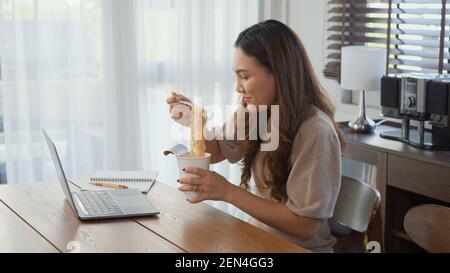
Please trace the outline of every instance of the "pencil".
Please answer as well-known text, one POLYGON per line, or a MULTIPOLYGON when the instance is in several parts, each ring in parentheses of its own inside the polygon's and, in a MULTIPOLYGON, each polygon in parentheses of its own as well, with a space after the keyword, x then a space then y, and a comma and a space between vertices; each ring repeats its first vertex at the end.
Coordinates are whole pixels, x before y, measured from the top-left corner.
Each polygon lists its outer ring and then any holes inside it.
POLYGON ((94 182, 89 183, 96 186, 111 188, 118 189, 128 189, 128 186, 116 184, 104 183, 94 182))

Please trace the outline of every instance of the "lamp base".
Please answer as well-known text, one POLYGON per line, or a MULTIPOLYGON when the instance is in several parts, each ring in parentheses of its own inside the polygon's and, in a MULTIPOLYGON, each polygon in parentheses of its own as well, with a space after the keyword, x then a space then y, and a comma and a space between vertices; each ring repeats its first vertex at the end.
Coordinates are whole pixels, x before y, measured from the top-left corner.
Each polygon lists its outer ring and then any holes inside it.
POLYGON ((359 104, 359 111, 357 116, 354 120, 349 122, 348 125, 352 132, 359 133, 372 133, 374 130, 376 126, 375 122, 366 115, 365 106, 365 91, 362 91, 361 94, 359 104))
POLYGON ((365 119, 356 118, 355 120, 349 122, 348 125, 352 132, 359 133, 372 133, 374 130, 376 126, 374 121, 367 117, 365 117, 365 119))

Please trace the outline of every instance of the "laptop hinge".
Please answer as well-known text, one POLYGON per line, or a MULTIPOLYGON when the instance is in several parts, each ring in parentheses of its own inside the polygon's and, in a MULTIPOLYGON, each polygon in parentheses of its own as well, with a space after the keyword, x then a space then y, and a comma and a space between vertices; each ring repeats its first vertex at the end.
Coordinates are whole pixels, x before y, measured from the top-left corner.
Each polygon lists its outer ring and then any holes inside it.
POLYGON ((74 199, 82 211, 86 216, 89 216, 90 215, 87 211, 82 203, 79 199, 77 195, 76 194, 72 194, 72 195, 74 198, 74 199))

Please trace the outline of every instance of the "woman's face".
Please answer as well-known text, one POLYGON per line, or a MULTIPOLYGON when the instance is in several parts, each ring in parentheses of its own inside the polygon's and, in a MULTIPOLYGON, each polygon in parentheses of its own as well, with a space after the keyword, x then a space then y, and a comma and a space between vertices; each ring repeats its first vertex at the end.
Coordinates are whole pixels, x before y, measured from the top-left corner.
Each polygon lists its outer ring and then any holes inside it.
POLYGON ((233 63, 233 70, 237 76, 236 87, 237 92, 241 94, 247 105, 252 105, 259 109, 258 106, 268 105, 267 106, 276 104, 276 99, 275 82, 273 74, 263 67, 256 59, 245 54, 241 48, 236 48, 233 63))

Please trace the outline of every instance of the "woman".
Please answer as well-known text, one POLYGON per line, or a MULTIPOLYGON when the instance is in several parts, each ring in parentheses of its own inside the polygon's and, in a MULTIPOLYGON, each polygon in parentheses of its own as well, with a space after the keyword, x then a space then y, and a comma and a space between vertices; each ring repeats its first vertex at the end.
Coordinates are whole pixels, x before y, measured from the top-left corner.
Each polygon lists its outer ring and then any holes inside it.
MULTIPOLYGON (((297 35, 287 26, 275 20, 270 20, 255 25, 243 31, 236 40, 233 68, 237 78, 236 88, 243 98, 243 106, 279 105, 279 147, 273 151, 261 151, 261 140, 218 140, 206 141, 207 152, 212 154, 211 163, 217 163, 226 159, 233 164, 242 160, 241 187, 235 186, 222 176, 214 172, 195 168, 185 168, 186 172, 199 175, 199 177, 179 179, 181 191, 193 191, 201 189, 199 196, 189 202, 196 203, 205 200, 221 200, 232 204, 251 216, 251 223, 314 251, 323 252, 331 252, 336 239, 331 235, 328 220, 332 215, 340 186, 341 150, 344 145, 343 136, 334 119, 334 108, 319 82, 314 72, 305 50, 297 35), (248 192, 251 176, 255 182, 255 193, 248 192)), ((182 101, 188 99, 180 94, 167 99, 171 109, 182 101)))

